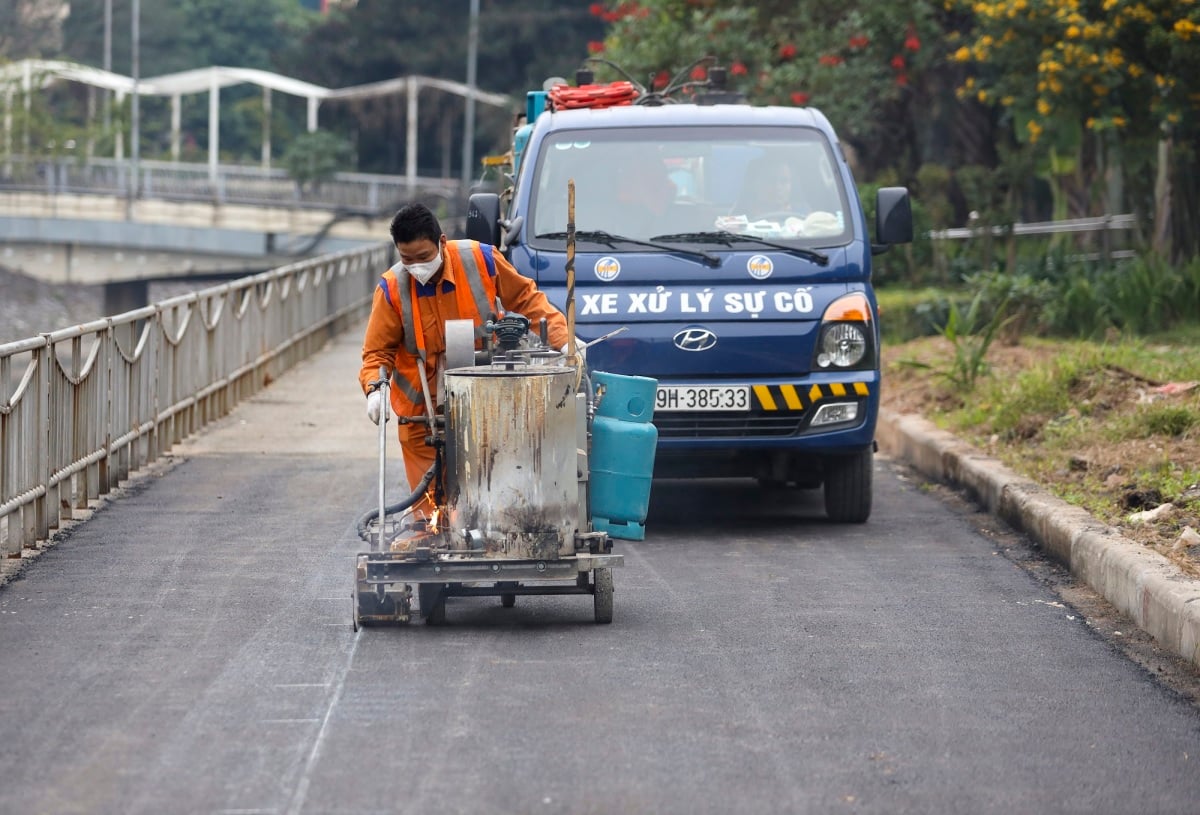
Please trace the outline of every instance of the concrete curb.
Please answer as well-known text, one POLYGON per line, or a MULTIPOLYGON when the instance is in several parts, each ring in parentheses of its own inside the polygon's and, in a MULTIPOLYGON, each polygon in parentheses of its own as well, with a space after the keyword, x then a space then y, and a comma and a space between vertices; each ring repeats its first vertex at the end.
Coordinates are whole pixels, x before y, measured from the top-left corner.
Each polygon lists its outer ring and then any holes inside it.
POLYGON ((1200 581, 1190 577, 1160 554, 1125 537, 1084 510, 1055 497, 1040 485, 1011 471, 998 460, 979 451, 922 418, 881 410, 876 435, 881 449, 933 480, 963 489, 986 510, 1034 539, 1078 578, 1087 583, 1166 648, 1200 666, 1200 581))

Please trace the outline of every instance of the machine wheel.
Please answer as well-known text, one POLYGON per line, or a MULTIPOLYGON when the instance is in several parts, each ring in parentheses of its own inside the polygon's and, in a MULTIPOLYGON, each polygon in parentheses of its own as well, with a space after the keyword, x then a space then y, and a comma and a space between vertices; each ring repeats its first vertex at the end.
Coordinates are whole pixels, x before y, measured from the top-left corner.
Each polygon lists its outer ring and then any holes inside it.
POLYGON ((501 590, 500 597, 502 607, 506 608, 510 608, 514 607, 516 600, 516 594, 512 592, 504 592, 503 589, 510 588, 515 588, 518 584, 514 582, 505 581, 496 583, 496 588, 501 590))
POLYGON ((421 615, 425 618, 426 624, 440 624, 445 622, 445 598, 438 598, 445 584, 420 583, 418 587, 418 603, 421 615))
POLYGON ((870 517, 872 505, 873 451, 870 447, 848 456, 828 456, 824 462, 824 504, 828 518, 837 523, 863 523, 870 517))
POLYGON ((611 568, 596 568, 594 572, 594 618, 596 623, 603 624, 611 623, 613 618, 613 581, 611 568))

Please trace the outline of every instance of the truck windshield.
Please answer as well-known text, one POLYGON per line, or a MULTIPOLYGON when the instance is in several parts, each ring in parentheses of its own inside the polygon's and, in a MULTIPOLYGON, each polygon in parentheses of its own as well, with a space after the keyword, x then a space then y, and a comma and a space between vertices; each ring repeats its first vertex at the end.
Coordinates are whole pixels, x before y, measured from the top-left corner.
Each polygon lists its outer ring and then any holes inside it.
POLYGON ((715 231, 813 247, 842 245, 852 238, 846 194, 829 142, 820 131, 806 128, 762 128, 697 126, 564 131, 549 136, 538 158, 529 207, 533 239, 561 240, 567 224, 567 184, 574 180, 576 230, 607 233, 647 241, 658 236, 715 231))

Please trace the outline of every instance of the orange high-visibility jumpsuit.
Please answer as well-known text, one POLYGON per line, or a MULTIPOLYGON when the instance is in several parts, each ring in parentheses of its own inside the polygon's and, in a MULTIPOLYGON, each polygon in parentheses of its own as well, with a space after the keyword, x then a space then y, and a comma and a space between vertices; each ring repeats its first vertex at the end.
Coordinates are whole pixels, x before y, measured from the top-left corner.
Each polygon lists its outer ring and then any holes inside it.
MULTIPOLYGON (((424 358, 431 400, 437 404, 439 364, 446 350, 445 327, 446 320, 473 319, 479 337, 482 325, 495 315, 497 297, 503 310, 525 315, 534 327, 546 318, 551 347, 560 348, 568 342, 567 321, 530 279, 523 276, 492 246, 468 240, 447 241, 441 274, 424 286, 407 274, 399 263, 384 273, 375 291, 363 345, 359 381, 365 393, 378 378, 380 365, 392 369, 390 405, 397 416, 424 416, 426 412, 417 359, 424 358)), ((437 457, 434 448, 425 443, 428 427, 421 423, 398 425, 407 481, 413 490, 437 457)), ((424 498, 412 508, 428 515, 434 507, 424 498)), ((482 340, 477 338, 476 349, 482 349, 482 340)))

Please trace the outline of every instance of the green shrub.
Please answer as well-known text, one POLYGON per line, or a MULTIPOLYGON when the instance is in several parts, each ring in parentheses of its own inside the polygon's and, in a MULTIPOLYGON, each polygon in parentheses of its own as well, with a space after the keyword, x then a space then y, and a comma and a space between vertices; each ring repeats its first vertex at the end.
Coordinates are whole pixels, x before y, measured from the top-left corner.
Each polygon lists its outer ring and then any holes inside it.
POLYGON ((1142 416, 1143 425, 1147 435, 1159 435, 1173 437, 1181 436, 1193 427, 1200 425, 1200 416, 1196 412, 1184 407, 1172 406, 1155 406, 1143 411, 1142 416))

